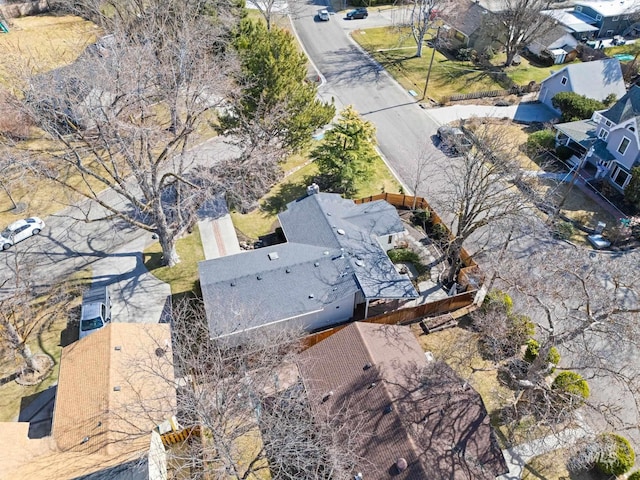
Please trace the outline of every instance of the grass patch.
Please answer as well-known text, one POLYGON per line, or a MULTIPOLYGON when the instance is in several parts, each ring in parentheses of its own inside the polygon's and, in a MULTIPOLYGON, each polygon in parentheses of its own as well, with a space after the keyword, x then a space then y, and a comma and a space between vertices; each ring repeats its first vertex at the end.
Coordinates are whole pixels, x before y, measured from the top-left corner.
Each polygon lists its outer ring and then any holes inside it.
MULTIPOLYGON (((353 38, 392 74, 396 80, 407 90, 422 91, 433 51, 426 44, 421 58, 415 57, 415 44, 407 28, 381 27, 366 30, 366 32, 357 30, 352 33, 353 38)), ((436 50, 430 78, 428 94, 433 97, 441 98, 458 93, 469 93, 478 91, 502 89, 506 87, 492 77, 489 71, 468 61, 451 60, 436 50)), ((538 82, 549 76, 549 69, 533 66, 524 58, 521 65, 507 68, 504 73, 518 85, 526 85, 532 80, 538 82)), ((498 55, 494 61, 498 65, 501 60, 498 55)))
POLYGON ((144 250, 143 256, 145 267, 155 276, 160 280, 170 285, 172 294, 175 296, 184 295, 188 295, 197 291, 198 287, 198 262, 205 259, 199 230, 196 224, 193 229, 192 233, 178 240, 176 246, 177 252, 180 258, 180 262, 175 267, 170 267, 162 266, 162 250, 158 241, 144 250))
MULTIPOLYGON (((27 407, 36 397, 41 392, 58 382, 60 360, 62 348, 78 337, 76 323, 66 315, 59 315, 54 321, 44 326, 37 334, 33 335, 27 342, 31 349, 33 354, 44 353, 54 359, 54 367, 47 377, 38 385, 30 386, 22 386, 14 381, 0 382, 0 422, 17 421, 21 408, 27 407)), ((81 288, 92 280, 92 274, 89 268, 76 273, 67 279, 68 288, 73 289, 74 299, 64 307, 73 312, 78 309, 81 302, 81 288)), ((6 349, 0 350, 0 377, 4 381, 22 367, 22 358, 6 349)))
MULTIPOLYGON (((306 194, 306 188, 318 174, 318 169, 315 163, 309 163, 307 157, 303 155, 298 155, 291 158, 284 164, 285 168, 289 168, 288 173, 282 181, 276 185, 261 199, 259 207, 248 213, 231 212, 234 225, 239 232, 246 237, 254 240, 273 231, 277 223, 277 214, 284 210, 288 203, 306 194)), ((371 173, 367 179, 357 182, 357 193, 354 198, 358 198, 385 192, 400 192, 400 185, 381 158, 377 158, 370 167, 371 173)))

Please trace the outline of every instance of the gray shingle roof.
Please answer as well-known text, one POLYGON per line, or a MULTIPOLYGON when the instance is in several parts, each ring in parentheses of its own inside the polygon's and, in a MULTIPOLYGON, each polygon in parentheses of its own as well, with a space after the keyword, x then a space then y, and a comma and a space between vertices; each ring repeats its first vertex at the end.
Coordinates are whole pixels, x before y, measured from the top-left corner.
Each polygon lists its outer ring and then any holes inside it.
POLYGON ((552 75, 550 78, 559 75, 567 76, 570 80, 571 89, 574 93, 598 100, 602 100, 611 94, 615 94, 617 98, 623 97, 626 93, 626 88, 619 60, 615 58, 607 59, 572 64, 568 65, 552 75))
POLYGON ((395 208, 383 200, 358 205, 336 194, 318 193, 287 204, 287 210, 278 216, 288 242, 243 253, 201 262, 199 266, 200 282, 212 336, 230 334, 320 310, 331 304, 360 292, 367 299, 417 298, 418 294, 408 277, 398 273, 376 238, 404 232, 404 228, 395 208))
POLYGON ((602 113, 603 116, 617 124, 624 122, 640 115, 640 87, 633 85, 627 93, 623 96, 609 109, 602 113))
POLYGON ((598 124, 590 119, 588 120, 583 120, 558 124, 555 125, 555 128, 566 135, 577 143, 596 138, 598 124))
POLYGON ((483 24, 487 15, 491 15, 491 12, 476 2, 455 3, 443 12, 441 16, 447 24, 468 36, 473 35, 483 24))
POLYGON ((341 298, 354 295, 358 288, 351 265, 338 249, 329 249, 293 243, 287 243, 202 262, 198 265, 202 292, 207 309, 207 315, 212 337, 226 335, 254 328, 307 313, 320 310, 341 298))

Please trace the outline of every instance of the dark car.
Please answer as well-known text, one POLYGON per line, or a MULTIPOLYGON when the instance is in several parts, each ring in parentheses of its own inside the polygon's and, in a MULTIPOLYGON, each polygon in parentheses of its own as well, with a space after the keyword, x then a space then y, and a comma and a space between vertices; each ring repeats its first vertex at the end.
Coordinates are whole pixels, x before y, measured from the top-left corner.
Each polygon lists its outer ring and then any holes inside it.
POLYGON ((460 128, 447 126, 442 126, 438 128, 437 134, 441 142, 441 145, 452 149, 458 153, 468 152, 472 146, 472 142, 460 128))
POLYGON ((355 9, 350 11, 346 14, 346 18, 350 20, 355 19, 366 19, 368 16, 368 12, 366 8, 357 8, 355 9))

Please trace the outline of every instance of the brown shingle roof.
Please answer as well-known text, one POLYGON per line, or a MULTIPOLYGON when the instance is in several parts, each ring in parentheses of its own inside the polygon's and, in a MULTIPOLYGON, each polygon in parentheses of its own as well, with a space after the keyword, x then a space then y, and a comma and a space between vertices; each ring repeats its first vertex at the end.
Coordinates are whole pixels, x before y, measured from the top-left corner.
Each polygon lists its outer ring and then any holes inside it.
POLYGON ((114 323, 63 349, 52 428, 52 436, 56 446, 10 472, 0 471, 0 478, 26 478, 37 471, 39 479, 58 479, 73 478, 146 456, 153 441, 151 433, 155 426, 176 413, 176 395, 172 388, 174 375, 169 324, 140 324, 114 323))
POLYGON ((359 453, 366 461, 358 465, 365 478, 410 480, 491 479, 507 470, 489 423, 489 418, 481 398, 474 390, 463 383, 447 365, 428 361, 409 328, 356 322, 300 354, 299 367, 313 407, 333 413, 345 411, 345 406, 349 405, 348 422, 359 431, 359 453), (401 457, 409 464, 404 472, 397 472, 394 465, 401 457))

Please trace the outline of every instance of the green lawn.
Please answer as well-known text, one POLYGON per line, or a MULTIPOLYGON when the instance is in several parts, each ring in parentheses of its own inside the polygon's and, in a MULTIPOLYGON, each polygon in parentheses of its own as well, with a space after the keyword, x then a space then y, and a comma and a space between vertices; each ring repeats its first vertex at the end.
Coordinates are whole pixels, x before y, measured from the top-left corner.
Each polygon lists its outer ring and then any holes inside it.
MULTIPOLYGON (((284 165, 294 169, 293 173, 286 176, 284 180, 273 187, 268 194, 261 199, 260 206, 251 212, 244 214, 232 212, 231 216, 236 229, 250 239, 254 239, 273 231, 277 223, 277 214, 285 209, 286 204, 304 195, 308 184, 312 183, 314 178, 318 173, 317 166, 313 163, 306 163, 306 157, 299 156, 294 160, 290 160, 284 165), (300 168, 301 164, 306 164, 300 168)), ((384 192, 399 192, 401 187, 380 157, 371 166, 371 174, 366 181, 359 182, 355 199, 384 192)))
MULTIPOLYGON (((433 51, 428 45, 423 48, 422 58, 415 57, 416 48, 415 43, 408 30, 395 27, 381 27, 371 29, 354 31, 352 35, 355 40, 386 68, 405 89, 415 91, 420 95, 422 94, 433 51)), ((495 90, 508 88, 507 82, 502 82, 485 69, 468 61, 450 60, 440 52, 436 52, 432 66, 427 96, 439 99, 458 93, 468 93, 485 90, 495 90)), ((549 68, 535 67, 523 58, 521 65, 504 69, 507 76, 517 84, 525 85, 532 81, 539 82, 549 76, 549 68)), ((492 62, 498 66, 505 58, 498 55, 492 62)))
POLYGON ((144 265, 152 274, 162 281, 168 283, 171 287, 171 291, 174 296, 189 294, 197 290, 198 272, 198 262, 204 260, 204 253, 201 241, 199 229, 196 225, 193 229, 192 233, 185 236, 177 241, 176 249, 181 261, 174 267, 166 267, 161 265, 162 251, 159 242, 150 245, 144 252, 144 265))

